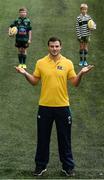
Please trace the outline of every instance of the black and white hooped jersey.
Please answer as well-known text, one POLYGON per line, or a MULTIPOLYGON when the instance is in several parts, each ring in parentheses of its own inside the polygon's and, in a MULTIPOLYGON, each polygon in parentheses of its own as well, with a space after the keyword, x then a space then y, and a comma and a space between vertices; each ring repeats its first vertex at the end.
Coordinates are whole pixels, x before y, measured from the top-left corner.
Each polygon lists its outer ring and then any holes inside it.
POLYGON ((81 14, 77 17, 76 24, 76 33, 78 38, 89 36, 91 33, 91 32, 88 28, 88 21, 92 18, 90 16, 86 14, 87 15, 83 15, 81 14))

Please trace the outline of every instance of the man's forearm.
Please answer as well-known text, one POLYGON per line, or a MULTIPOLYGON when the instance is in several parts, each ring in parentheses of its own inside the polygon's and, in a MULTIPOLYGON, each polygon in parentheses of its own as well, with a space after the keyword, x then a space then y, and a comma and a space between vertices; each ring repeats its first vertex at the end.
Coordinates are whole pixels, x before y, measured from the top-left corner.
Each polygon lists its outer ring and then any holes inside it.
POLYGON ((35 80, 34 76, 25 71, 24 75, 27 80, 30 84, 34 85, 38 84, 35 82, 35 80))
POLYGON ((81 70, 77 75, 76 77, 70 79, 71 83, 76 87, 80 84, 83 74, 83 72, 81 70))
POLYGON ((77 75, 74 81, 74 85, 77 87, 80 83, 83 75, 83 72, 81 70, 77 75))
POLYGON ((80 83, 82 76, 87 73, 92 69, 94 68, 94 65, 88 65, 87 67, 83 67, 77 75, 76 77, 71 79, 72 84, 77 87, 80 83))

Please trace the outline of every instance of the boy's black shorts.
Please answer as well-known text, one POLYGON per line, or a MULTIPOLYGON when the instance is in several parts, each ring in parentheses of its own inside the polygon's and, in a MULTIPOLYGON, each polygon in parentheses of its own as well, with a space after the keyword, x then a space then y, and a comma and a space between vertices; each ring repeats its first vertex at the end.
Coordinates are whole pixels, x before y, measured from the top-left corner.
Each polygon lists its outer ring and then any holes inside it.
POLYGON ((79 42, 82 43, 86 43, 90 42, 90 36, 84 36, 86 37, 81 37, 81 39, 79 39, 79 42))
POLYGON ((19 48, 28 48, 29 47, 29 43, 26 41, 16 41, 15 44, 16 47, 19 48))

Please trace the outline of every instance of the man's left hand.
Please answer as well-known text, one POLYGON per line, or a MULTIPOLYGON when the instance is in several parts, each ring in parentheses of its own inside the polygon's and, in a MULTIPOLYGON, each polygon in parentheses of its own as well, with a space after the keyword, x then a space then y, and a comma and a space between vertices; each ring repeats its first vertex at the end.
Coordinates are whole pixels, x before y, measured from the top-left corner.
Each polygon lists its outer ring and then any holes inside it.
POLYGON ((95 67, 93 66, 95 65, 89 65, 87 66, 82 68, 81 71, 83 74, 88 72, 95 67))

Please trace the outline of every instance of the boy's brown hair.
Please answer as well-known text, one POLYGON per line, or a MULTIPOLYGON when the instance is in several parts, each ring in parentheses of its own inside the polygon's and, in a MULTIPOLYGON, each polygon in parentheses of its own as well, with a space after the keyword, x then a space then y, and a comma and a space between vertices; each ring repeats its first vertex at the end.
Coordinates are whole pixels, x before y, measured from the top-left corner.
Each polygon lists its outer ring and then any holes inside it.
POLYGON ((24 11, 28 12, 27 11, 27 8, 23 7, 19 9, 19 12, 24 11))

